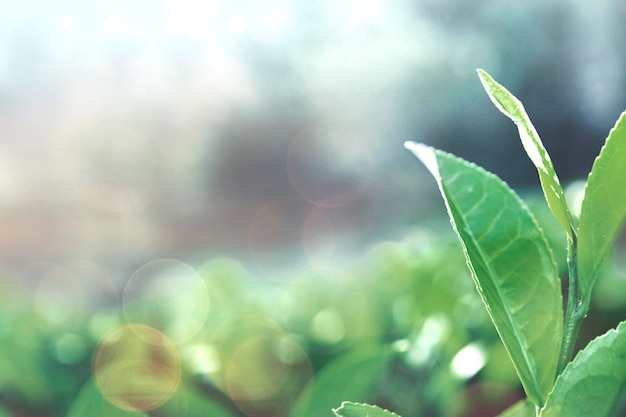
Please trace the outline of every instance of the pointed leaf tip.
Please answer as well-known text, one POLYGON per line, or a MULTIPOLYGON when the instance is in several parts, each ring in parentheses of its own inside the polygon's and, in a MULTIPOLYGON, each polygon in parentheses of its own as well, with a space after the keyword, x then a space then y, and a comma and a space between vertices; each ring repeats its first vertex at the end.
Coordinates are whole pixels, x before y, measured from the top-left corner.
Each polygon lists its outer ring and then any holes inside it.
POLYGON ((493 103, 499 110, 516 124, 522 144, 528 156, 537 169, 547 203, 551 211, 570 239, 574 239, 575 233, 575 226, 565 200, 564 194, 550 157, 520 100, 512 94, 503 86, 497 82, 485 71, 477 70, 480 80, 485 90, 493 103))
POLYGON ((578 232, 578 268, 580 287, 584 304, 589 304, 593 287, 598 277, 602 265, 626 219, 626 194, 623 181, 626 176, 626 110, 621 115, 609 134, 603 147, 593 164, 586 186, 579 219, 578 232))
POLYGON ((537 406, 542 406, 554 382, 563 329, 560 284, 557 268, 546 240, 534 217, 515 193, 502 180, 475 165, 447 153, 422 144, 413 144, 409 147, 431 171, 439 186, 453 227, 461 242, 469 268, 477 288, 516 369, 529 399, 537 406), (537 326, 527 325, 536 322, 537 326))
POLYGON ((408 141, 404 143, 405 148, 411 151, 426 167, 432 174, 435 178, 439 179, 439 170, 436 156, 435 152, 433 148, 423 144, 414 142, 408 141))

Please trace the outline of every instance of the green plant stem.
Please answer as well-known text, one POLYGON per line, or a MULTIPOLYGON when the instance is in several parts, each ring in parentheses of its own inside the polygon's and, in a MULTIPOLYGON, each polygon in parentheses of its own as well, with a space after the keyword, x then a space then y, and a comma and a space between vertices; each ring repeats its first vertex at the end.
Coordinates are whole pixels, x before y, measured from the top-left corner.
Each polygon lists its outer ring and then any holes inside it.
POLYGON ((564 333, 557 369, 557 376, 560 375, 572 358, 576 341, 583 319, 586 317, 588 306, 583 305, 582 297, 580 292, 577 269, 577 244, 576 235, 574 234, 572 239, 568 238, 568 271, 569 275, 567 305, 566 310, 564 326, 564 333))

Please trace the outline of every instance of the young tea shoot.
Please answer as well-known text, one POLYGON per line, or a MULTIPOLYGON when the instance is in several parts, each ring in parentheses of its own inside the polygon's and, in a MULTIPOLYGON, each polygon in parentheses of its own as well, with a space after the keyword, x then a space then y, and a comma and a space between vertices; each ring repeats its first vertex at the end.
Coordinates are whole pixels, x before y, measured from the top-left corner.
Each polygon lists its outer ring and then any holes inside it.
MULTIPOLYGON (((516 124, 524 149, 537 170, 547 205, 566 235, 568 278, 565 312, 556 261, 542 230, 527 206, 504 181, 474 164, 432 147, 410 141, 405 144, 429 170, 437 182, 453 228, 460 242, 475 285, 516 370, 527 397, 504 412, 500 417, 608 417, 626 380, 626 321, 591 342, 572 359, 575 344, 580 326, 588 311, 593 287, 626 215, 626 112, 622 113, 595 161, 587 181, 579 218, 572 216, 551 159, 521 102, 483 70, 478 70, 480 81, 495 106, 516 124)), ((396 414, 365 404, 345 403, 333 412, 339 417, 391 416, 396 414)))

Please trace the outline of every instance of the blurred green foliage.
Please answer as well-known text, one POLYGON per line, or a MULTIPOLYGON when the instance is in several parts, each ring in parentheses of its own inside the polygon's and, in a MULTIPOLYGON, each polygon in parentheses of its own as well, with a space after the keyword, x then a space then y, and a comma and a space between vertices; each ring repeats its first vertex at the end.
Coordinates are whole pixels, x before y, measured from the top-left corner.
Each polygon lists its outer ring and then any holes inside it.
MULTIPOLYGON (((164 400, 157 408, 142 409, 140 396, 157 394, 144 392, 118 392, 98 383, 94 357, 112 331, 128 324, 122 305, 103 306, 95 304, 69 313, 50 302, 45 309, 24 295, 23 289, 3 284, 0 307, 0 416, 110 416, 143 415, 157 416, 282 417, 329 416, 342 401, 371 402, 406 416, 437 416, 454 417, 495 415, 523 396, 518 379, 479 299, 459 249, 452 235, 420 228, 400 242, 382 242, 357 261, 339 268, 320 268, 295 271, 289 281, 267 282, 233 259, 214 259, 196 268, 209 294, 209 309, 199 332, 175 344, 175 355, 155 345, 146 359, 148 377, 163 378, 165 363, 180 363, 181 376, 174 392, 160 392, 164 400), (120 409, 109 400, 114 397, 127 399, 131 410, 120 409)), ((583 329, 580 345, 616 324, 626 309, 626 297, 622 296, 626 278, 617 261, 600 280, 588 328, 583 329)), ((534 194, 525 198, 543 225, 556 252, 563 247, 558 227, 534 194)), ((131 371, 123 376, 131 379, 137 377, 131 371)), ((168 336, 167 327, 158 331, 168 336)), ((166 322, 177 323, 175 316, 166 322)))

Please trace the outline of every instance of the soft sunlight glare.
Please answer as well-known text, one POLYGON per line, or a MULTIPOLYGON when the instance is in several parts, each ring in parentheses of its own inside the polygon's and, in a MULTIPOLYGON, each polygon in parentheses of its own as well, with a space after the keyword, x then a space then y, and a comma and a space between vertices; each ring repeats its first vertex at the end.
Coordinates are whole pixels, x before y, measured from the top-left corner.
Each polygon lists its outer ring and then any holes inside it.
POLYGON ((168 33, 173 34, 180 33, 199 36, 206 34, 212 30, 214 25, 214 18, 216 5, 214 1, 190 0, 166 2, 165 8, 168 17, 166 25, 168 33))
POLYGON ((339 342, 345 337, 345 329, 343 320, 339 312, 336 308, 329 307, 318 312, 313 318, 311 324, 311 330, 314 338, 323 343, 331 345, 339 342))
POLYGON ((487 360, 485 350, 483 347, 475 343, 472 343, 461 349, 454 357, 451 364, 451 370, 458 378, 466 379, 470 378, 483 368, 487 360))
POLYGON ((580 216, 580 212, 585 193, 586 181, 582 180, 578 180, 571 183, 567 185, 564 192, 567 203, 571 211, 572 215, 576 218, 580 216))
POLYGON ((242 33, 246 31, 247 27, 247 22, 245 18, 240 16, 233 16, 227 19, 227 28, 231 33, 236 34, 242 33))
POLYGON ((443 316, 431 316, 425 321, 419 334, 413 343, 407 354, 407 361, 414 366, 420 366, 426 363, 430 358, 437 346, 448 337, 451 325, 448 319, 443 316))
POLYGON ((65 15, 61 20, 59 27, 63 30, 68 31, 73 30, 76 26, 76 18, 72 15, 65 15))
POLYGON ((120 33, 123 31, 123 27, 121 22, 119 20, 111 18, 106 20, 102 23, 102 28, 105 32, 110 33, 120 33))
POLYGON ((221 371, 221 363, 219 353, 215 347, 207 344, 202 344, 200 345, 191 345, 184 351, 188 354, 192 371, 197 374, 211 374, 221 371))

